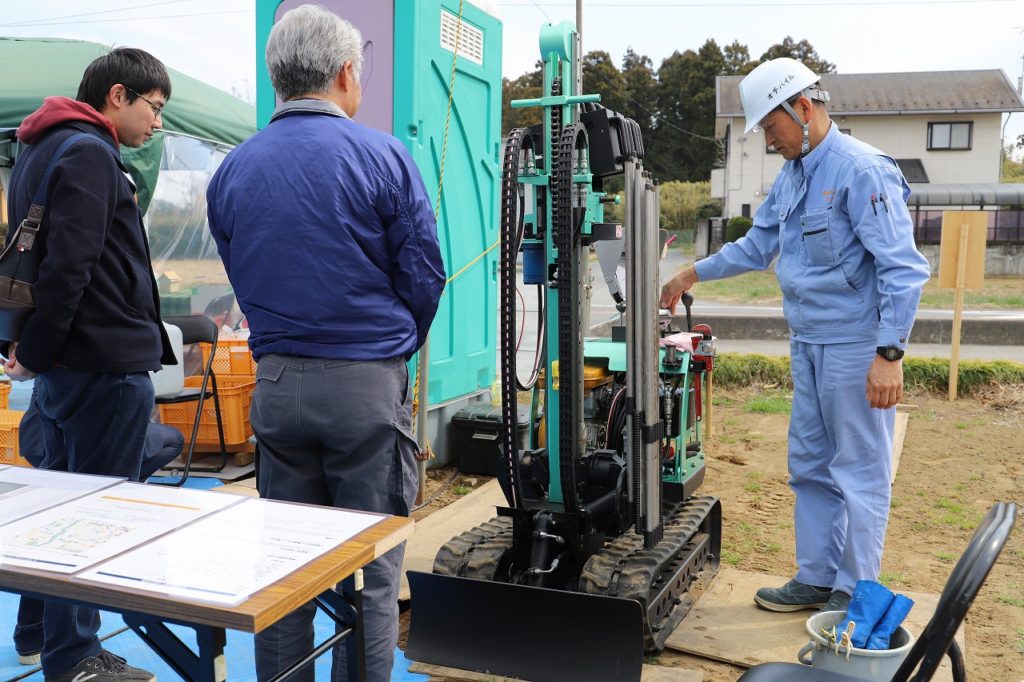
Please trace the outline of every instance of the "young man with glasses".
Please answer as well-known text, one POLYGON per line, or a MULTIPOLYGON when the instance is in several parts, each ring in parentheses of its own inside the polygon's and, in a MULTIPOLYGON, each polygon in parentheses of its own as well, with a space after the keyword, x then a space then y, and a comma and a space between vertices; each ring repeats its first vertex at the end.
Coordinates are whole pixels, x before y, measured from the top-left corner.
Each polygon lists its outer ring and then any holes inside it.
MULTIPOLYGON (((149 418, 154 405, 154 390, 148 372, 177 362, 160 319, 159 304, 146 237, 134 192, 117 146, 139 147, 162 127, 161 112, 172 91, 167 71, 155 57, 139 49, 119 48, 93 61, 85 71, 76 100, 51 96, 18 127, 18 138, 28 146, 19 156, 12 177, 8 207, 9 225, 21 224, 55 152, 71 135, 86 133, 57 159, 45 190, 44 209, 38 238, 46 245, 34 288, 35 308, 16 342, 4 347, 6 375, 17 381, 35 378, 34 403, 45 445, 45 466, 50 469, 139 479, 149 418)), ((97 609, 47 601, 44 609, 41 660, 46 682, 144 682, 155 676, 102 649, 96 635, 100 622, 97 609)), ((35 652, 19 651, 27 660, 35 652)))

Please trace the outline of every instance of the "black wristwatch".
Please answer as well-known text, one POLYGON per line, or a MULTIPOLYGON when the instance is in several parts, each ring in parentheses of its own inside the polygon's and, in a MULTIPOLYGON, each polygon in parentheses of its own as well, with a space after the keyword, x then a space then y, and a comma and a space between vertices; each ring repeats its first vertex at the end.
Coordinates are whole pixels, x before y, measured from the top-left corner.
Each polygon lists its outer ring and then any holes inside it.
POLYGON ((876 353, 883 358, 889 361, 894 361, 902 359, 904 357, 905 351, 897 346, 893 345, 886 346, 880 346, 876 348, 876 353))

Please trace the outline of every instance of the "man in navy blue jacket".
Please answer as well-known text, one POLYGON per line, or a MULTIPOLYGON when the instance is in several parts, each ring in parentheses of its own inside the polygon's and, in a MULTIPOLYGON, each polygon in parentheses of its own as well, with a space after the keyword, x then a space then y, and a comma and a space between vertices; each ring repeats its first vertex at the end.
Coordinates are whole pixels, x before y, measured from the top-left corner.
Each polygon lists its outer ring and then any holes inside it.
MULTIPOLYGON (((118 144, 138 148, 162 126, 161 111, 172 91, 165 67, 151 55, 138 49, 120 48, 92 62, 83 76, 76 100, 52 96, 18 128, 18 138, 29 146, 18 158, 9 199, 9 225, 20 225, 55 151, 67 137, 80 132, 92 136, 74 143, 57 161, 45 193, 45 211, 41 224, 42 259, 34 289, 35 305, 18 342, 9 344, 4 370, 14 381, 35 378, 36 404, 45 441, 60 444, 44 454, 47 468, 139 479, 147 427, 154 403, 154 390, 148 372, 177 362, 162 324, 148 246, 133 188, 120 157, 118 144)), ((127 665, 124 660, 102 649, 96 636, 100 619, 96 609, 46 601, 41 658, 46 681, 87 680, 94 682, 153 680, 153 674, 127 665)))
MULTIPOLYGON (((402 515, 408 514, 417 488, 414 442, 411 437, 411 397, 406 362, 425 340, 445 281, 433 212, 420 175, 405 147, 393 137, 352 121, 361 101, 362 37, 352 25, 321 7, 305 5, 287 12, 271 31, 266 52, 271 81, 282 101, 267 127, 228 155, 207 190, 209 223, 237 299, 249 322, 251 347, 259 365, 250 419, 260 445, 258 488, 262 497, 402 515)), ((366 567, 364 598, 368 680, 388 681, 397 637, 397 591, 404 547, 397 547, 366 567)), ((312 650, 314 606, 310 603, 256 636, 257 678, 265 681, 312 650)), ((346 679, 345 648, 334 648, 334 680, 346 679)), ((309 665, 300 679, 314 680, 309 665)))

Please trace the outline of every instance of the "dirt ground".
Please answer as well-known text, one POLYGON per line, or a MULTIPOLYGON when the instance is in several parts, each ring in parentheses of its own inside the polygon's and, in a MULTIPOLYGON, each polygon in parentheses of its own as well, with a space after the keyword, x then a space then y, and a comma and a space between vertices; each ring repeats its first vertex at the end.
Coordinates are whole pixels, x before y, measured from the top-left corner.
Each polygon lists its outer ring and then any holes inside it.
MULTIPOLYGON (((995 389, 979 397, 951 402, 932 394, 910 394, 903 401, 911 406, 905 442, 894 488, 881 580, 897 591, 939 592, 983 513, 996 501, 1012 501, 1024 507, 1024 389, 995 389)), ((792 506, 794 497, 787 484, 786 458, 787 404, 790 396, 784 390, 764 387, 715 391, 714 436, 708 447, 708 472, 702 494, 715 494, 723 500, 723 563, 741 570, 787 576, 794 574, 792 506)), ((1024 518, 1019 523, 966 619, 966 659, 969 679, 987 682, 1024 680, 1024 518)), ((449 468, 430 472, 428 497, 452 479, 432 504, 415 514, 420 517, 460 496, 487 479, 461 476, 449 468)), ((743 669, 667 651, 646 662, 702 670, 709 682, 735 680, 743 669)), ((408 612, 403 614, 403 648, 408 612)))

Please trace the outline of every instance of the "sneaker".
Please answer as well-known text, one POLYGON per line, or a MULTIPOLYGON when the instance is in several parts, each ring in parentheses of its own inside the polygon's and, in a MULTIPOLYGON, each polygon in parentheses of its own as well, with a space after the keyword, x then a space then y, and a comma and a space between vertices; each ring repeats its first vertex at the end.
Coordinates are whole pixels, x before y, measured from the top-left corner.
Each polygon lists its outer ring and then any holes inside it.
POLYGON ((124 659, 104 649, 98 655, 81 660, 71 671, 59 676, 46 678, 46 682, 156 682, 156 676, 152 673, 142 669, 129 666, 124 659))
POLYGON ((826 603, 820 610, 823 611, 838 611, 845 612, 847 611, 851 600, 851 596, 841 591, 832 591, 826 603))
POLYGON ((803 584, 794 578, 779 588, 762 588, 756 591, 754 600, 758 605, 767 610, 778 612, 789 612, 807 609, 818 609, 827 603, 831 593, 830 588, 826 588, 803 584))
POLYGON ((17 652, 17 658, 20 665, 39 665, 41 661, 41 651, 38 650, 33 652, 17 652))

